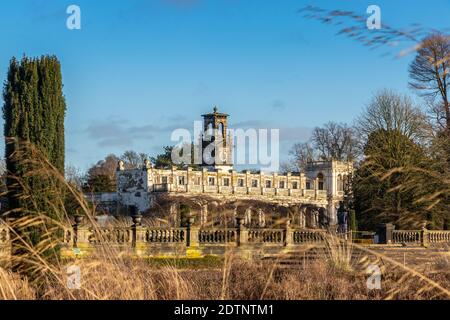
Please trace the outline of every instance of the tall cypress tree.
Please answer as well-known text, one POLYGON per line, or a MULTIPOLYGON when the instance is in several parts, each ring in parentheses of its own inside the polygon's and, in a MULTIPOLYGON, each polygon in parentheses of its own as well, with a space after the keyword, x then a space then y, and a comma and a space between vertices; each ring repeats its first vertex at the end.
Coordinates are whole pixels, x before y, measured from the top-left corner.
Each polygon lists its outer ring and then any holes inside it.
POLYGON ((5 156, 8 173, 15 179, 8 179, 7 183, 9 194, 9 202, 12 209, 22 209, 23 205, 19 199, 20 195, 17 186, 17 179, 33 190, 39 184, 38 191, 43 187, 42 180, 30 178, 29 168, 23 159, 18 159, 13 155, 25 144, 32 144, 62 175, 64 171, 65 152, 64 133, 64 121, 66 109, 65 99, 62 90, 61 64, 55 56, 43 56, 39 58, 33 58, 23 57, 19 62, 16 58, 11 59, 8 73, 3 92, 4 103, 3 107, 4 129, 4 134, 6 141, 5 156))

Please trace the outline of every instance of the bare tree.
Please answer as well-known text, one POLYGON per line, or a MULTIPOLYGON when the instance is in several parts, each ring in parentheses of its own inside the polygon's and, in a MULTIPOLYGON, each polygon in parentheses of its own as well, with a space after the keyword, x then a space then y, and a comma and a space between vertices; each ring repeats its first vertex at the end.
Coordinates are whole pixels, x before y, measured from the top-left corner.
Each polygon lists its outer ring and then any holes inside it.
POLYGON ((67 165, 65 169, 65 178, 67 182, 75 186, 79 189, 83 188, 82 187, 84 178, 82 173, 80 169, 73 165, 67 165))
POLYGON ((424 39, 420 45, 416 56, 409 69, 411 80, 410 85, 413 89, 417 90, 420 95, 428 99, 432 105, 432 109, 437 116, 436 120, 439 125, 450 133, 450 111, 448 95, 448 88, 450 65, 450 37, 440 33, 433 33, 424 39))
POLYGON ((312 139, 315 148, 319 151, 321 159, 326 160, 353 161, 356 156, 356 140, 354 137, 353 129, 345 124, 341 124, 334 122, 328 122, 322 127, 317 127, 313 130, 312 139))
POLYGON ((126 169, 135 169, 141 167, 146 159, 150 159, 149 155, 148 155, 144 153, 138 153, 134 151, 130 150, 124 152, 124 153, 120 158, 120 160, 124 161, 126 169))
POLYGON ((397 130, 408 138, 416 142, 421 143, 425 137, 430 133, 428 131, 430 126, 425 116, 419 108, 415 107, 409 97, 400 95, 390 90, 384 89, 375 94, 371 101, 357 120, 356 129, 360 135, 361 141, 365 143, 371 133, 382 129, 388 131, 397 130))
POLYGON ((292 158, 292 161, 290 163, 284 164, 282 170, 287 171, 296 171, 300 172, 305 170, 307 163, 316 160, 314 149, 307 141, 306 143, 296 143, 289 152, 289 154, 292 158))

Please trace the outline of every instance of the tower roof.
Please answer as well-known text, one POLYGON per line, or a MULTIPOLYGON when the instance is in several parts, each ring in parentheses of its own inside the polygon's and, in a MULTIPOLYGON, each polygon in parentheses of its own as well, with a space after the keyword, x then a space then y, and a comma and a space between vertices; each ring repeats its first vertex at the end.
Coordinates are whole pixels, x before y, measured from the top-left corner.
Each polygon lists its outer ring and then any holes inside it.
POLYGON ((203 114, 202 117, 228 117, 229 115, 227 114, 218 112, 218 108, 219 107, 215 106, 212 113, 203 114))

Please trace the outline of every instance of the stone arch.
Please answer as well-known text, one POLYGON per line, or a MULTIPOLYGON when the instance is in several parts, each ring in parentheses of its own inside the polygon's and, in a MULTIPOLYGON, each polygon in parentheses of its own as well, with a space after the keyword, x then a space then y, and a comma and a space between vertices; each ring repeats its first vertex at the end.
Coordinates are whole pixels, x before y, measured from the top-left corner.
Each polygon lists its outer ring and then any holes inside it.
POLYGON ((302 205, 301 205, 293 208, 294 213, 293 214, 292 224, 300 228, 306 228, 306 221, 307 207, 302 205))
POLYGON ((315 229, 319 227, 319 211, 317 207, 313 206, 310 206, 306 208, 306 227, 309 228, 315 229))
POLYGON ((318 210, 319 215, 318 217, 319 221, 319 226, 321 229, 325 229, 329 227, 330 223, 326 208, 320 207, 318 210))

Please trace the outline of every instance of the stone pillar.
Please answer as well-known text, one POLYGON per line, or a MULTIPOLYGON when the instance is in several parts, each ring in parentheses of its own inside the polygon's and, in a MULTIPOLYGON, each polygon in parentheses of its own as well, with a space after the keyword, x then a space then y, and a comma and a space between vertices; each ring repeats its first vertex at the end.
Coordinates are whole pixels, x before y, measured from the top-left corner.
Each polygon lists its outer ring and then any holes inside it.
POLYGON ((201 216, 201 220, 200 222, 202 226, 206 224, 208 221, 208 207, 207 203, 205 204, 201 204, 201 213, 200 211, 201 216))
POLYGON ((264 176, 262 171, 260 171, 259 180, 259 186, 261 191, 261 195, 264 195, 265 183, 264 176))
POLYGON ((186 184, 186 191, 188 192, 190 191, 190 187, 192 182, 191 180, 192 172, 192 167, 188 167, 187 169, 186 184))
POLYGON ((134 249, 134 253, 139 256, 142 256, 146 254, 146 249, 145 251, 146 243, 146 231, 144 227, 142 225, 142 215, 138 214, 133 216, 132 217, 133 222, 132 229, 132 248, 134 249))
POLYGON ((80 215, 76 215, 78 216, 75 216, 75 223, 73 226, 74 233, 73 240, 73 244, 74 248, 87 248, 90 246, 89 237, 91 235, 91 231, 87 226, 83 226, 82 224, 84 219, 84 217, 80 215))
POLYGON ((73 247, 76 248, 78 247, 79 229, 84 218, 84 217, 80 215, 76 215, 75 218, 75 222, 73 226, 73 247))
POLYGON ((199 228, 196 226, 194 224, 195 221, 193 217, 192 217, 188 219, 187 234, 187 240, 186 242, 188 247, 198 247, 199 243, 199 239, 198 236, 199 232, 199 228))
POLYGON ((249 192, 251 187, 251 181, 250 172, 251 171, 247 170, 245 172, 246 177, 245 180, 245 186, 247 190, 247 194, 251 193, 249 192))
POLYGON ((208 184, 207 177, 207 170, 206 168, 202 168, 202 193, 205 193, 205 188, 208 184))
POLYGON ((383 244, 388 244, 392 243, 393 237, 393 231, 395 230, 395 226, 394 225, 390 223, 385 223, 387 224, 378 224, 376 233, 378 236, 378 243, 383 244))
POLYGON ((421 231, 421 238, 422 246, 427 247, 429 246, 429 240, 428 236, 429 236, 428 230, 424 227, 421 231))

